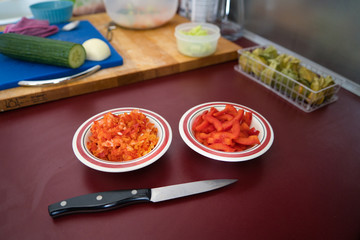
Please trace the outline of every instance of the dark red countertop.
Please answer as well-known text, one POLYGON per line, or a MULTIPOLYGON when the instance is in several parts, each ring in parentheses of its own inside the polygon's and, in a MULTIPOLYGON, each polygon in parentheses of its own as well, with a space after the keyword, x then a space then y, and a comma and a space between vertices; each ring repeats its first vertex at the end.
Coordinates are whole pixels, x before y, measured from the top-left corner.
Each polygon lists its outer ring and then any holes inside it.
POLYGON ((6 112, 0 114, 1 153, 0 168, 0 235, 2 239, 172 239, 247 239, 317 239, 359 239, 360 235, 360 98, 344 89, 340 89, 338 101, 311 113, 306 113, 294 107, 277 96, 234 70, 235 61, 125 86, 6 112), (170 123, 173 133, 173 140, 167 153, 153 164, 142 169, 125 173, 105 173, 90 169, 77 160, 72 150, 71 142, 76 129, 91 116, 109 109, 130 106, 148 109, 161 115, 170 123), (250 107, 263 115, 271 124, 275 137, 272 147, 263 155, 251 161, 232 163, 212 160, 196 153, 183 142, 178 131, 178 123, 182 115, 192 106, 211 101, 225 101, 237 103, 250 107), (155 187, 193 181, 219 178, 237 178, 238 182, 223 189, 186 198, 159 203, 139 204, 103 213, 76 214, 52 220, 47 211, 48 205, 61 200, 83 194, 110 190, 155 187))

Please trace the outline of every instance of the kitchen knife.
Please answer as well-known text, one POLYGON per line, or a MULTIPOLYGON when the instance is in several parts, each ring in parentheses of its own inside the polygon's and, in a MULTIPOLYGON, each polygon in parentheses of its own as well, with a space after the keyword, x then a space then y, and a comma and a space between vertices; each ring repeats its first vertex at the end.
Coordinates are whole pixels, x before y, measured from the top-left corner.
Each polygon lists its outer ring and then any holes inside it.
POLYGON ((70 76, 53 79, 45 80, 26 80, 20 81, 19 80, 18 85, 26 87, 33 87, 42 86, 53 85, 81 79, 85 77, 89 76, 99 70, 101 67, 100 65, 96 65, 84 71, 70 76))
POLYGON ((226 186, 237 181, 237 179, 218 179, 214 180, 208 180, 186 183, 162 187, 147 189, 140 189, 124 190, 101 192, 84 195, 72 198, 55 203, 48 206, 48 210, 51 217, 57 217, 74 213, 97 212, 108 210, 136 203, 145 202, 158 202, 192 195, 210 191, 226 186))

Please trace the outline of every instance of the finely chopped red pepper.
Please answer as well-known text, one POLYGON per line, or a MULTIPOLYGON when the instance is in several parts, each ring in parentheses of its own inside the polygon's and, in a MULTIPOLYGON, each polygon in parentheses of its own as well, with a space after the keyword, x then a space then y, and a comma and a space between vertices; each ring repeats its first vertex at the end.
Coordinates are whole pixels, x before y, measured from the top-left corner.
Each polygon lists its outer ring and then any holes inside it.
POLYGON ((250 128, 252 120, 252 112, 246 112, 242 109, 237 110, 233 105, 227 104, 224 109, 220 111, 212 107, 210 111, 206 111, 201 115, 196 118, 193 124, 192 129, 197 140, 206 146, 216 150, 228 152, 242 151, 257 144, 261 144, 258 138, 259 132, 254 127, 250 128))
POLYGON ((143 156, 151 151, 156 145, 158 141, 157 133, 158 129, 149 120, 145 115, 138 110, 134 110, 129 113, 125 113, 118 115, 108 113, 101 119, 94 122, 90 130, 92 134, 89 138, 89 141, 86 146, 93 155, 101 159, 119 162, 132 160, 143 156))

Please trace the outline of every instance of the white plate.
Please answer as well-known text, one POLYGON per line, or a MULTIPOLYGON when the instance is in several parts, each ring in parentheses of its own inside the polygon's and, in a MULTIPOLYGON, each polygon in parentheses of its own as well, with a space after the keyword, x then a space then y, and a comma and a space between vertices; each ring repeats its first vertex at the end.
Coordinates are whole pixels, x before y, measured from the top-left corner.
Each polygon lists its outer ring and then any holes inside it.
POLYGON ((239 104, 226 102, 211 102, 198 105, 188 110, 181 118, 179 124, 179 131, 182 138, 187 145, 195 151, 204 156, 217 160, 231 162, 235 162, 244 161, 256 158, 265 153, 271 146, 273 142, 274 138, 274 134, 272 128, 267 120, 261 115, 255 111, 245 106, 239 104), (210 110, 213 106, 214 107, 219 110, 225 109, 226 104, 231 104, 237 109, 244 109, 245 111, 252 112, 253 117, 251 127, 255 127, 260 132, 258 136, 259 138, 260 144, 258 144, 253 147, 243 151, 237 152, 226 152, 214 150, 209 148, 197 141, 192 131, 193 121, 206 110, 210 110))
POLYGON ((81 125, 77 130, 73 138, 72 144, 73 150, 76 156, 82 163, 91 168, 105 172, 127 172, 142 168, 149 165, 157 160, 166 152, 170 145, 172 140, 172 134, 171 127, 165 119, 156 113, 145 109, 129 107, 124 108, 118 108, 102 112, 90 118, 81 125), (147 117, 151 123, 153 123, 158 130, 159 141, 152 151, 142 157, 130 161, 120 162, 113 162, 100 159, 92 155, 90 151, 86 148, 86 144, 91 133, 90 129, 94 121, 101 119, 106 114, 110 112, 116 115, 125 113, 129 113, 136 108, 147 117))

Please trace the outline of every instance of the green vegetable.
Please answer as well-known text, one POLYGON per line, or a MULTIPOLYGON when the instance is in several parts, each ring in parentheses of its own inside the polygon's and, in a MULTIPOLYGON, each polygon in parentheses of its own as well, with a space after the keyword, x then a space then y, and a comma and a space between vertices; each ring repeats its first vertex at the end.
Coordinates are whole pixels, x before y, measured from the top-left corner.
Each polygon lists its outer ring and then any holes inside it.
POLYGON ((203 42, 205 43, 199 42, 190 42, 186 41, 178 40, 178 48, 181 53, 188 56, 196 57, 200 57, 207 56, 215 52, 216 48, 216 42, 203 42))
POLYGON ((320 105, 327 99, 332 98, 336 87, 332 87, 335 83, 331 76, 323 77, 313 72, 300 64, 300 60, 297 58, 287 54, 279 54, 274 46, 269 46, 264 49, 262 48, 256 48, 251 51, 245 51, 240 54, 238 62, 243 71, 254 75, 259 78, 260 81, 293 98, 294 99, 305 99, 307 103, 320 105))
MULTIPOLYGON (((290 69, 285 68, 281 70, 281 73, 285 75, 283 75, 277 74, 276 79, 280 86, 280 91, 282 91, 286 90, 287 93, 291 92, 291 90, 294 86, 294 81, 290 80, 291 79, 295 80, 296 82, 298 79, 298 77, 297 72, 290 69)), ((279 87, 278 84, 277 87, 279 87)))
MULTIPOLYGON (((325 99, 324 92, 320 92, 316 93, 314 92, 310 92, 308 96, 307 95, 307 100, 310 104, 311 103, 321 104, 324 100, 325 99)), ((312 82, 311 85, 311 89, 317 92, 317 91, 321 90, 321 78, 315 77, 312 82)))
POLYGON ((199 26, 194 27, 188 31, 181 31, 182 33, 186 35, 197 36, 204 36, 208 35, 208 32, 204 29, 203 29, 201 25, 197 25, 199 26))
POLYGON ((213 54, 216 50, 219 33, 215 31, 207 30, 202 27, 202 25, 198 25, 193 27, 189 30, 179 30, 179 33, 177 37, 177 42, 178 50, 183 54, 187 56, 196 57, 202 57, 207 56, 213 54))
POLYGON ((9 33, 0 34, 0 53, 1 53, 9 57, 25 61, 34 62, 72 68, 78 68, 85 62, 86 56, 85 50, 81 44, 39 37, 9 33))
POLYGON ((250 72, 254 73, 257 77, 260 77, 261 72, 265 69, 268 63, 266 59, 262 56, 263 51, 261 48, 257 48, 252 52, 245 52, 240 56, 239 60, 239 64, 242 66, 243 70, 250 73, 250 72))
POLYGON ((241 67, 245 72, 250 73, 251 71, 251 67, 250 62, 251 64, 250 60, 251 54, 249 51, 246 51, 242 52, 242 53, 239 58, 239 64, 241 67))
POLYGON ((307 82, 307 85, 310 85, 314 78, 315 76, 316 78, 316 74, 308 69, 302 66, 302 67, 299 68, 299 76, 301 80, 302 78, 302 80, 307 82))
POLYGON ((269 46, 260 53, 260 56, 264 57, 266 60, 275 59, 278 55, 276 48, 272 46, 269 46))
POLYGON ((278 67, 279 63, 275 60, 274 59, 270 59, 269 61, 270 63, 269 67, 265 69, 261 72, 260 79, 261 81, 270 86, 272 85, 272 82, 275 76, 275 72, 278 67))

